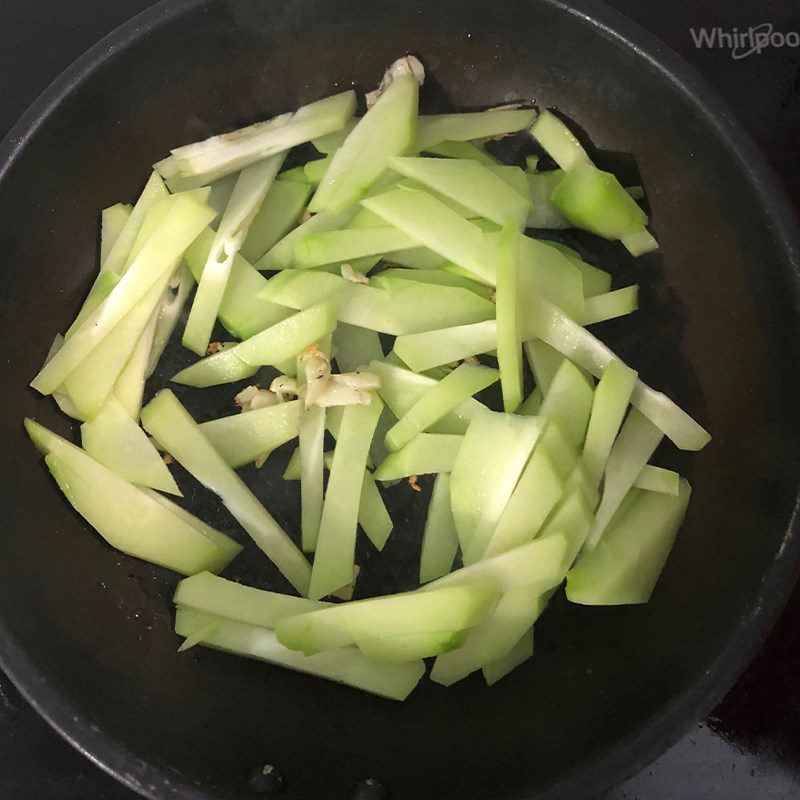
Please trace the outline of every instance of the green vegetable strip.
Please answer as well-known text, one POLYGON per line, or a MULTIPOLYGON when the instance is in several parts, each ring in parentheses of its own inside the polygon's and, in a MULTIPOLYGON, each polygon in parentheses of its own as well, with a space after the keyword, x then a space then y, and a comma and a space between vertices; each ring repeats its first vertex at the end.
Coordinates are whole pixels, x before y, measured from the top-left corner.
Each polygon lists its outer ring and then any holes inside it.
POLYGON ((416 131, 419 84, 412 75, 397 75, 377 101, 358 122, 341 146, 333 155, 331 163, 309 205, 311 211, 340 211, 356 202, 384 171, 391 156, 404 154, 411 149, 416 135, 416 131))
POLYGON ((323 505, 323 464, 325 425, 325 409, 318 406, 312 406, 301 413, 299 423, 299 448, 301 456, 301 531, 302 549, 306 552, 313 552, 316 548, 323 505))
POLYGON ((438 269, 443 266, 446 262, 441 256, 426 248, 422 247, 417 247, 407 250, 396 251, 391 254, 390 263, 421 271, 425 271, 438 269))
POLYGON ((32 420, 25 419, 25 428, 36 447, 45 454, 48 467, 70 503, 97 531, 109 544, 130 555, 173 569, 186 575, 205 570, 217 571, 225 567, 235 553, 229 548, 225 550, 174 515, 138 488, 112 472, 83 451, 32 420))
POLYGON ((612 605, 648 602, 668 556, 686 512, 691 490, 686 480, 681 480, 678 496, 673 496, 663 493, 633 490, 609 526, 596 548, 584 554, 577 566, 568 573, 566 592, 569 601, 588 605, 612 605))
POLYGON ((168 192, 164 183, 158 174, 154 172, 150 177, 126 222, 113 245, 109 250, 105 258, 101 258, 101 270, 121 274, 127 259, 136 239, 140 228, 150 208, 160 200, 168 197, 168 192))
MULTIPOLYGON (((63 339, 65 340, 71 337, 74 332, 80 328, 85 321, 99 306, 120 280, 120 276, 110 272, 101 272, 90 289, 81 309, 75 319, 65 333, 63 339)), ((55 354, 51 353, 48 358, 49 359, 55 354)))
POLYGON ((583 293, 586 298, 609 292, 611 288, 612 276, 607 272, 589 264, 582 259, 579 253, 567 246, 557 242, 548 242, 549 246, 558 250, 581 272, 583 283, 583 293))
POLYGON ((142 411, 142 426, 180 463, 198 480, 218 495, 231 513, 301 595, 307 595, 311 570, 302 553, 231 468, 227 465, 171 391, 167 389, 160 392, 142 411))
POLYGON ((440 473, 436 477, 426 519, 422 543, 419 578, 421 584, 427 583, 451 572, 458 547, 458 538, 450 504, 450 476, 446 473, 440 473))
POLYGON ((542 110, 530 130, 531 134, 563 170, 568 170, 577 164, 584 163, 591 163, 588 155, 573 134, 562 121, 548 110, 542 110))
POLYGON ((100 259, 101 266, 107 259, 109 253, 122 232, 133 210, 132 205, 118 203, 103 209, 101 216, 100 259))
POLYGON ((294 229, 289 232, 268 250, 255 264, 256 268, 262 270, 273 270, 291 268, 295 266, 295 243, 312 233, 339 230, 347 226, 358 212, 358 205, 338 212, 322 212, 314 215, 294 229))
POLYGON ((303 269, 334 263, 339 263, 370 255, 378 255, 415 247, 417 243, 405 233, 389 226, 378 228, 368 228, 364 229, 331 231, 310 234, 296 241, 295 247, 294 268, 303 269))
POLYGON ((509 498, 541 430, 541 422, 536 418, 511 415, 487 411, 473 416, 451 472, 451 498, 453 514, 462 550, 466 549, 480 524, 482 541, 481 553, 509 498))
MULTIPOLYGON (((613 360, 618 360, 612 351, 589 332, 570 319, 553 305, 541 300, 538 305, 529 307, 527 317, 531 322, 531 334, 541 338, 576 364, 596 377, 600 377, 607 364, 613 360)), ((710 440, 710 435, 701 426, 664 394, 656 391, 637 379, 631 398, 631 404, 665 433, 679 448, 687 450, 701 450, 710 440)))
POLYGON ((533 654, 534 636, 533 626, 520 637, 516 644, 505 656, 490 664, 486 664, 482 669, 483 676, 488 686, 492 686, 523 663, 531 658, 533 654))
POLYGON ((439 269, 411 269, 389 268, 382 271, 378 277, 384 281, 389 279, 415 281, 415 282, 449 286, 467 289, 486 299, 490 299, 493 292, 491 287, 477 282, 450 271, 439 269))
POLYGON ((525 157, 526 164, 525 171, 533 174, 537 173, 540 159, 538 155, 531 155, 525 157))
POLYGON ((48 394, 58 388, 72 370, 84 359, 138 302, 159 279, 174 269, 177 259, 208 223, 214 212, 187 195, 175 195, 173 207, 162 224, 150 238, 137 258, 105 300, 70 337, 59 351, 32 382, 32 387, 43 394, 48 394))
POLYGON ((554 419, 560 426, 566 436, 576 448, 583 444, 593 404, 593 390, 591 385, 576 366, 565 358, 555 375, 541 406, 540 413, 543 417, 554 419))
POLYGON ((393 528, 393 523, 384 503, 372 474, 365 468, 358 512, 358 523, 377 550, 382 550, 393 528))
POLYGON ((562 481, 566 481, 573 470, 578 459, 578 453, 576 449, 566 437, 559 423, 553 419, 549 419, 538 443, 537 447, 547 451, 558 476, 562 481))
MULTIPOLYGON (((373 360, 368 367, 368 371, 377 375, 380 379, 381 385, 379 391, 382 398, 395 417, 402 418, 420 400, 425 393, 436 386, 436 380, 390 363, 373 360)), ((470 398, 448 413, 431 427, 431 431, 437 433, 462 434, 466 432, 469 422, 476 413, 487 408, 474 398, 470 398)))
POLYGON ((495 319, 486 321, 426 332, 398 336, 395 342, 394 351, 414 372, 420 372, 469 357, 495 350, 497 346, 497 327, 495 319))
POLYGON ((611 361, 606 367, 594 393, 593 404, 583 451, 583 462, 588 476, 594 486, 599 487, 608 457, 623 421, 637 378, 637 373, 618 361, 611 361))
POLYGON ((229 466, 236 468, 247 464, 298 436, 301 407, 301 401, 295 400, 209 421, 201 424, 199 428, 229 466))
POLYGON ((675 496, 679 495, 680 481, 680 476, 676 472, 650 465, 646 465, 634 482, 633 487, 639 489, 667 494, 675 496))
POLYGON ((438 656, 430 674, 431 680, 442 685, 449 686, 486 665, 490 664, 507 655, 523 634, 529 629, 545 608, 547 601, 540 595, 532 594, 528 586, 512 590, 503 596, 490 616, 483 622, 471 630, 465 643, 457 650, 438 656))
POLYGON ((419 433, 399 451, 390 453, 372 474, 376 480, 387 481, 417 475, 450 472, 452 468, 463 440, 462 435, 419 433))
POLYGON ((543 396, 540 388, 537 386, 525 400, 520 404, 515 413, 517 414, 529 416, 534 416, 538 414, 543 400, 543 396))
POLYGON ((377 333, 371 330, 345 324, 339 324, 333 335, 333 342, 336 352, 335 359, 341 373, 352 372, 364 367, 372 361, 383 359, 383 350, 377 333))
POLYGON ((147 371, 160 310, 157 306, 139 338, 127 363, 114 384, 113 393, 133 420, 138 420, 141 408, 147 371))
MULTIPOLYGON (((219 317, 226 329, 236 338, 246 339, 279 322, 291 315, 291 309, 260 299, 259 292, 267 285, 267 280, 248 262, 238 253, 233 260, 229 277, 219 311, 219 317)), ((184 258, 196 280, 201 277, 214 237, 214 232, 207 227, 185 253, 184 258)))
POLYGON ((335 450, 324 501, 309 594, 312 599, 320 599, 350 582, 353 576, 356 531, 363 479, 370 444, 383 404, 374 392, 369 405, 352 405, 345 408, 335 450))
POLYGON ((277 622, 286 617, 327 607, 329 604, 304 598, 254 588, 204 572, 181 580, 172 599, 177 606, 264 628, 273 628, 277 622))
POLYGON ((596 547, 610 521, 663 437, 663 432, 637 410, 632 409, 623 425, 606 462, 604 486, 601 503, 597 511, 595 522, 587 539, 586 546, 590 550, 596 547))
POLYGON ((576 460, 573 468, 564 482, 564 493, 566 494, 577 488, 580 490, 588 506, 592 511, 597 508, 600 500, 600 493, 593 481, 589 476, 583 463, 581 460, 576 460))
POLYGON ((535 110, 519 109, 492 109, 481 112, 419 116, 417 136, 414 150, 425 151, 444 142, 462 142, 514 133, 531 125, 536 116, 535 110))
POLYGON ((581 489, 577 487, 566 494, 548 520, 539 537, 544 540, 554 536, 565 536, 568 541, 568 545, 562 565, 562 578, 566 573, 578 555, 586 540, 594 519, 592 512, 581 489))
POLYGON ((498 598, 498 583, 490 579, 483 579, 422 592, 410 592, 333 605, 326 608, 285 618, 277 623, 275 631, 279 641, 286 646, 308 654, 373 639, 412 635, 426 632, 463 630, 480 622, 498 598))
POLYGON ((531 208, 526 221, 526 227, 542 229, 565 229, 571 227, 570 223, 553 204, 550 199, 551 192, 560 181, 564 174, 561 169, 533 174, 526 174, 531 200, 531 208))
POLYGON ((319 185, 323 178, 332 161, 334 156, 330 155, 325 158, 313 160, 308 162, 302 167, 307 180, 310 185, 315 186, 319 185))
POLYGON ((536 385, 545 397, 558 370, 565 359, 559 352, 541 340, 532 339, 523 343, 528 363, 534 376, 536 385))
POLYGON ((553 463, 547 447, 542 447, 540 443, 535 449, 517 484, 485 550, 484 557, 488 558, 506 552, 535 538, 552 510, 561 498, 563 491, 563 484, 553 463))
POLYGON ((358 118, 352 118, 347 121, 342 129, 323 136, 314 138, 311 142, 319 152, 324 155, 330 155, 339 149, 358 122, 358 118))
MULTIPOLYGON (((69 397, 65 392, 55 391, 52 396, 58 406, 66 415, 75 419, 80 419, 80 414, 69 397)), ((44 362, 46 364, 61 347, 64 341, 64 336, 60 334, 56 334, 44 362)))
POLYGON ((497 262, 497 290, 496 294, 497 336, 497 355, 500 373, 504 410, 508 413, 514 412, 523 400, 522 345, 519 318, 520 312, 519 291, 519 233, 513 223, 509 223, 504 228, 498 243, 497 262))
POLYGON ((474 160, 396 157, 390 160, 390 168, 420 183, 437 193, 453 199, 477 215, 493 221, 501 226, 510 221, 515 223, 518 228, 523 227, 530 208, 530 201, 510 187, 506 182, 485 166, 474 160))
POLYGON ((181 264, 173 280, 174 288, 170 288, 165 294, 158 314, 145 372, 145 379, 149 378, 154 372, 170 338, 179 320, 183 309, 196 282, 191 272, 185 264, 181 264))
MULTIPOLYGON (((147 211, 141 223, 134 241, 123 264, 120 274, 124 274, 139 254, 149 238, 162 223, 169 212, 174 202, 173 195, 167 195, 153 204, 147 211)), ((210 195, 210 189, 197 189, 191 191, 191 195, 198 201, 208 205, 207 200, 210 195)))
POLYGON ((308 189, 309 193, 313 188, 307 177, 305 169, 303 165, 300 165, 288 170, 281 172, 278 177, 284 182, 289 183, 298 184, 308 189))
POLYGON ((161 298, 168 284, 170 276, 168 272, 160 277, 156 283, 134 307, 69 374, 64 382, 63 387, 72 400, 82 419, 88 420, 94 418, 114 388, 117 381, 135 350, 138 342, 157 310, 161 298))
MULTIPOLYGON (((483 499, 479 517, 472 534, 467 536, 466 541, 462 540, 462 553, 464 564, 469 565, 483 558, 487 547, 493 535, 519 481, 536 443, 541 434, 543 424, 541 419, 533 417, 511 416, 510 421, 515 432, 515 440, 509 443, 505 450, 506 459, 497 472, 488 479, 492 491, 483 499)), ((504 433, 500 430, 499 437, 504 433)))
POLYGON ((311 190, 309 186, 276 179, 270 187, 257 213, 250 224, 246 237, 240 250, 243 257, 252 263, 259 259, 293 228, 299 219, 308 200, 311 190))
POLYGON ((187 609, 179 608, 176 617, 176 633, 187 637, 212 624, 200 642, 205 646, 258 659, 276 665, 324 678, 360 689, 390 699, 403 700, 409 695, 425 672, 425 663, 420 660, 404 663, 382 663, 369 660, 355 648, 343 648, 307 657, 283 647, 272 630, 220 618, 187 609))
POLYGON ((342 128, 352 116, 356 105, 355 93, 351 90, 314 102, 295 111, 232 133, 212 137, 204 141, 173 149, 167 164, 161 162, 157 165, 163 176, 176 171, 184 177, 213 175, 217 177, 237 171, 265 158, 285 151, 297 145, 342 128))
POLYGON ((81 426, 81 441, 86 452, 117 475, 133 483, 180 496, 180 491, 166 465, 149 439, 119 401, 112 395, 94 420, 81 426))
POLYGON ((658 241, 645 229, 622 236, 620 240, 629 252, 635 257, 639 256, 658 249, 658 241))
POLYGON ((404 447, 419 433, 427 430, 451 411, 478 392, 486 388, 498 379, 498 371, 488 368, 466 364, 462 364, 429 389, 398 421, 386 434, 385 441, 390 451, 397 451, 404 447))
POLYGON ((182 339, 183 345, 199 355, 205 355, 224 294, 234 258, 245 238, 250 224, 257 213, 286 155, 281 153, 250 165, 241 171, 212 243, 198 286, 182 339))
POLYGON ((335 329, 337 310, 335 301, 331 301, 313 306, 282 321, 237 345, 225 349, 193 364, 181 371, 171 379, 175 382, 200 388, 223 383, 230 383, 255 374, 257 367, 265 365, 279 366, 307 347, 321 340, 335 329))
POLYGON ((468 141, 445 141, 425 148, 425 152, 431 154, 448 158, 459 159, 471 159, 488 166, 497 165, 498 161, 479 147, 468 141))
POLYGON ((382 217, 388 223, 403 231, 429 249, 464 268, 474 277, 490 283, 494 282, 494 265, 493 250, 484 239, 484 234, 480 227, 462 217, 443 203, 427 193, 416 189, 399 188, 362 200, 362 205, 382 217))

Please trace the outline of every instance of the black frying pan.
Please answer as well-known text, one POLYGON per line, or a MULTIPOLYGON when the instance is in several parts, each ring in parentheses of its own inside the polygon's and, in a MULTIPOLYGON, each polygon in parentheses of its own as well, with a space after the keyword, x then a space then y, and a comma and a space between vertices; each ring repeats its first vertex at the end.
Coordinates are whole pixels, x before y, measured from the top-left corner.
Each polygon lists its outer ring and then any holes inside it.
MULTIPOLYGON (((399 800, 591 797, 655 757, 716 702, 750 658, 792 582, 799 544, 793 520, 798 482, 797 298, 798 244, 796 227, 774 178, 723 104, 689 69, 638 28, 596 4, 497 0, 491 3, 351 0, 164 2, 104 39, 48 89, 0 147, 0 340, 3 344, 0 427, 3 501, 0 505, 0 662, 25 695, 65 738, 148 798, 248 798, 247 774, 265 761, 280 767, 289 782, 285 797, 312 800, 344 797, 361 779, 376 778, 399 800), (57 329, 63 331, 92 279, 99 208, 135 196, 151 163, 175 145, 302 104, 344 86, 373 87, 387 63, 408 50, 419 53, 429 70, 425 111, 478 107, 521 97, 556 106, 592 135, 597 162, 645 183, 661 250, 634 263, 618 247, 592 248, 618 279, 641 282, 643 312, 598 330, 648 381, 670 393, 711 430, 715 441, 695 458, 664 448, 662 462, 685 470, 695 488, 689 516, 650 605, 612 609, 571 607, 557 598, 538 626, 533 660, 489 691, 477 675, 448 690, 424 682, 404 705, 268 666, 201 649, 178 655, 168 602, 177 577, 113 552, 77 518, 59 495, 21 430, 23 414, 67 431, 51 404, 26 389, 57 329)), ((410 586, 426 500, 399 486, 389 498, 398 529, 382 559, 364 549, 362 594, 410 586)), ((280 457, 265 472, 243 471, 281 522, 296 531, 299 504, 279 479, 280 457)), ((256 585, 286 588, 263 558, 249 551, 226 574, 256 585)), ((182 473, 177 473, 190 501, 211 522, 243 539, 232 520, 182 473)), ((200 419, 231 410, 229 386, 216 392, 181 394, 200 419)), ((175 346, 153 390, 187 357, 175 346)))

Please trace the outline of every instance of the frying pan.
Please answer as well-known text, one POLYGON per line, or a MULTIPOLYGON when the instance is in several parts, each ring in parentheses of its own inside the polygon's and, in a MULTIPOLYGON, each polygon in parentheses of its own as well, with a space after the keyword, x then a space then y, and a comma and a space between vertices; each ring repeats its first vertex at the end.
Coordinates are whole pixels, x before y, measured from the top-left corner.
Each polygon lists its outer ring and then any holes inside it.
MULTIPOLYGON (((102 40, 49 88, 10 133, 0 149, 0 340, 3 344, 0 429, 3 501, 0 505, 0 662, 17 686, 54 727, 91 759, 149 798, 255 798, 246 778, 258 764, 274 764, 286 778, 285 798, 346 798, 364 779, 373 778, 400 800, 592 797, 652 760, 717 701, 749 660, 792 584, 799 547, 795 521, 798 474, 798 240, 796 226, 777 183, 728 110, 694 73, 643 31, 594 2, 495 0, 491 3, 348 0, 194 0, 161 3, 102 40), (634 262, 617 247, 567 236, 614 273, 618 285, 634 279, 642 285, 642 312, 597 329, 650 383, 666 391, 710 429, 715 440, 690 458, 665 446, 659 460, 686 473, 695 488, 689 514, 651 603, 643 607, 582 608, 557 597, 538 625, 535 657, 489 691, 476 675, 446 690, 427 681, 403 705, 234 656, 198 649, 178 655, 169 602, 177 577, 112 551, 79 520, 59 495, 21 430, 24 414, 66 433, 66 421, 27 388, 57 330, 64 330, 93 277, 99 208, 136 196, 151 163, 174 146, 299 105, 353 84, 360 90, 373 87, 387 64, 410 49, 423 59, 429 72, 424 111, 463 110, 522 98, 557 107, 593 138, 596 162, 645 185, 661 250, 634 262)), ((387 494, 397 528, 382 557, 361 545, 362 595, 411 587, 427 499, 399 486, 387 494)), ((242 473, 288 530, 298 530, 299 503, 279 478, 286 456, 276 455, 264 470, 242 473)), ((250 547, 225 574, 253 585, 287 589, 272 567, 250 547)), ((244 541, 244 535, 213 499, 177 469, 187 499, 203 518, 244 541)), ((180 394, 199 419, 230 412, 234 387, 180 394)), ((190 359, 177 346, 170 349, 150 391, 190 359)))

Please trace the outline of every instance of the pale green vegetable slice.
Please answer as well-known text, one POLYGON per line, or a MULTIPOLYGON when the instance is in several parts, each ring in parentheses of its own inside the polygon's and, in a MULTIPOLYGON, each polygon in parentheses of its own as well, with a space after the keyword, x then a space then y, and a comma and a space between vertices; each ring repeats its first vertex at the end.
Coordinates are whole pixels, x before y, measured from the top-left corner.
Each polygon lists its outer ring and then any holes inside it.
MULTIPOLYGON (((529 306, 527 318, 530 324, 530 339, 534 336, 541 338, 576 364, 596 377, 600 377, 609 361, 619 360, 608 347, 550 303, 540 300, 537 304, 529 306)), ((655 424, 682 450, 701 450, 711 439, 709 433, 668 397, 637 379, 631 398, 631 404, 655 424)))
POLYGON ((563 355, 546 343, 538 339, 532 339, 524 343, 524 350, 537 386, 541 391, 543 396, 546 396, 558 370, 565 359, 563 355))
POLYGON ((427 583, 451 572, 458 547, 458 537, 453 518, 450 502, 450 474, 440 473, 436 477, 426 519, 421 550, 419 579, 421 584, 427 583))
POLYGON ((401 449, 396 452, 389 453, 373 474, 375 480, 388 481, 416 475, 450 472, 453 466, 463 439, 461 435, 443 434, 419 433, 401 449))
POLYGON ((499 599, 498 583, 490 579, 476 580, 466 583, 440 588, 436 590, 389 595, 331 606, 280 620, 275 628, 278 639, 283 645, 308 655, 325 650, 359 643, 364 640, 407 635, 436 631, 459 631, 477 624, 499 599))
POLYGON ((583 291, 586 298, 609 292, 611 288, 612 278, 611 274, 584 261, 578 252, 567 246, 557 242, 548 242, 549 246, 555 248, 569 259, 571 263, 578 268, 581 273, 583 281, 583 291))
POLYGON ((583 444, 593 404, 593 388, 577 367, 566 358, 556 373, 543 401, 540 411, 542 416, 556 420, 569 440, 576 448, 583 444))
POLYGON ((475 394, 498 380, 498 371, 489 368, 467 364, 462 364, 438 382, 434 384, 398 421, 387 433, 385 439, 387 447, 392 451, 398 451, 407 444, 419 433, 428 429, 475 394))
POLYGON ((311 192, 311 186, 276 179, 270 187, 257 213, 251 222, 240 250, 243 257, 251 263, 257 261, 294 227, 303 212, 311 192))
POLYGON ((537 619, 546 605, 546 598, 531 591, 529 587, 514 588, 504 595, 488 618, 470 631, 465 643, 458 649, 437 657, 430 675, 432 681, 449 686, 486 665, 493 663, 507 654, 537 619))
POLYGON ((413 371, 420 372, 494 350, 497 346, 497 327, 495 319, 426 332, 398 336, 395 342, 394 351, 413 371))
POLYGON ((508 551, 535 538, 552 510, 561 498, 563 491, 563 483, 554 464, 547 446, 543 446, 540 440, 522 474, 498 522, 484 553, 484 557, 488 558, 508 551))
POLYGON ((495 165, 499 163, 496 159, 479 147, 468 141, 445 141, 438 144, 431 145, 425 148, 425 152, 442 157, 460 159, 471 159, 485 165, 495 165))
POLYGON ((532 657, 534 642, 534 629, 532 627, 520 637, 517 643, 505 656, 490 664, 486 664, 482 669, 483 676, 488 686, 492 686, 519 666, 532 657))
POLYGON ((157 230, 148 240, 137 258, 105 300, 66 341, 60 350, 31 383, 32 387, 41 393, 48 394, 57 389, 75 367, 89 354, 164 275, 172 272, 181 255, 213 217, 213 211, 190 196, 175 195, 172 209, 157 230))
POLYGON ((449 652, 459 647, 464 642, 466 631, 425 631, 419 633, 363 639, 359 641, 359 650, 368 658, 383 662, 407 662, 414 659, 427 657, 449 652))
POLYGON ((600 492, 589 475, 584 465, 582 460, 578 459, 564 482, 564 493, 566 494, 577 488, 581 491, 587 504, 592 511, 597 508, 600 500, 600 492))
POLYGON ((549 455, 558 476, 562 481, 566 480, 573 470, 578 458, 578 451, 566 437, 559 423, 553 419, 548 419, 536 448, 545 449, 549 455))
POLYGON ((293 266, 298 269, 312 268, 328 264, 345 262, 368 255, 380 255, 399 250, 412 248, 417 245, 416 241, 404 232, 390 226, 384 226, 379 228, 349 229, 308 234, 295 242, 293 266))
POLYGON ((384 171, 391 156, 403 154, 411 149, 416 135, 419 86, 417 79, 411 75, 397 75, 376 102, 358 122, 340 147, 333 155, 331 163, 309 205, 311 212, 342 210, 360 199, 365 192, 384 171))
POLYGON ((340 148, 346 138, 359 121, 355 117, 348 120, 340 130, 312 139, 312 143, 317 150, 324 155, 328 155, 333 153, 340 148))
POLYGON ((182 495, 169 470, 144 432, 130 416, 120 402, 112 394, 99 414, 92 421, 81 425, 81 440, 84 448, 93 458, 127 481, 177 495, 182 495))
POLYGON ((303 166, 304 173, 309 185, 314 186, 318 186, 325 174, 332 161, 333 155, 331 154, 321 159, 317 159, 309 161, 303 166))
POLYGON ((181 607, 265 628, 273 628, 278 621, 286 617, 327 607, 329 604, 304 598, 254 588, 205 572, 180 580, 172 601, 181 607))
POLYGON ((526 227, 544 229, 565 229, 571 227, 571 223, 567 220, 553 204, 549 198, 552 191, 563 176, 563 170, 553 170, 534 174, 526 174, 531 200, 531 209, 526 220, 526 227))
POLYGON ((395 251, 389 260, 392 264, 396 264, 417 270, 431 270, 438 269, 443 266, 446 262, 444 258, 425 247, 417 247, 407 250, 395 251))
POLYGON ((530 201, 510 187, 505 181, 485 166, 474 160, 396 157, 388 162, 391 169, 414 180, 437 193, 457 201, 478 216, 491 220, 502 226, 510 220, 519 228, 523 227, 530 208, 530 201))
MULTIPOLYGON (((141 408, 148 367, 153 346, 155 333, 161 309, 157 307, 152 313, 150 319, 140 335, 128 360, 113 387, 113 394, 133 420, 138 420, 141 408)), ((167 294, 163 292, 162 299, 167 294)))
POLYGON ((606 465, 602 499, 597 511, 595 522, 585 545, 590 550, 596 547, 610 521, 663 437, 663 432, 648 419, 634 408, 629 413, 610 452, 606 465))
POLYGON ((325 409, 315 405, 301 412, 299 422, 299 449, 301 456, 301 535, 302 549, 306 552, 313 552, 316 548, 323 505, 323 466, 325 423, 325 409))
POLYGON ((581 488, 575 487, 565 495, 549 519, 540 534, 539 539, 544 540, 557 536, 564 536, 568 543, 562 567, 562 577, 564 576, 580 552, 594 520, 592 512, 581 488))
MULTIPOLYGON (((227 330, 236 338, 246 339, 286 318, 292 314, 291 309, 260 299, 259 292, 267 285, 267 280, 247 261, 238 253, 233 260, 225 292, 219 310, 219 318, 227 330)), ((196 280, 201 277, 214 237, 214 232, 210 229, 206 228, 186 251, 184 255, 186 262, 196 280)))
POLYGON ((390 278, 431 284, 457 287, 467 289, 489 300, 494 292, 491 287, 444 269, 415 269, 387 268, 380 273, 379 277, 385 280, 390 278))
POLYGON ((419 117, 416 143, 414 149, 418 151, 425 151, 444 142, 462 142, 511 134, 530 126, 536 117, 536 112, 531 109, 490 109, 485 111, 455 114, 428 115, 419 117))
POLYGON ((372 330, 346 324, 340 323, 333 335, 333 342, 336 353, 335 359, 341 373, 351 372, 365 366, 374 360, 382 360, 384 355, 378 334, 372 330))
MULTIPOLYGON (((377 375, 381 383, 379 391, 382 398, 395 417, 401 418, 429 391, 435 387, 437 382, 434 378, 418 374, 401 366, 382 361, 372 361, 368 367, 368 371, 377 375)), ((466 432, 469 422, 476 413, 487 408, 474 398, 469 398, 447 414, 431 427, 431 432, 445 434, 462 434, 466 432)))
POLYGON ((75 319, 65 333, 63 338, 68 339, 77 330, 82 326, 85 321, 97 308, 117 284, 120 280, 120 276, 111 272, 101 272, 90 289, 84 302, 80 310, 75 319))
POLYGON ((686 512, 691 490, 687 481, 681 480, 678 496, 635 489, 612 521, 596 548, 584 554, 579 563, 568 573, 566 593, 570 601, 588 605, 612 605, 648 602, 668 556, 686 512))
POLYGON ((199 355, 205 355, 224 294, 232 266, 233 259, 244 241, 250 224, 257 213, 286 155, 278 154, 249 165, 240 172, 232 193, 214 237, 198 286, 182 339, 183 345, 199 355))
POLYGON ((356 531, 363 480, 370 444, 383 405, 377 394, 373 393, 369 405, 347 405, 343 413, 324 501, 309 594, 312 599, 320 599, 350 582, 353 576, 356 531))
POLYGON ((225 549, 174 515, 165 507, 154 501, 143 491, 111 471, 83 451, 32 420, 26 418, 25 427, 36 447, 45 454, 48 467, 70 503, 98 532, 109 544, 130 555, 170 568, 187 575, 206 570, 215 572, 223 569, 236 553, 230 548, 225 549))
POLYGON ((497 356, 500 373, 504 410, 508 413, 513 413, 523 400, 522 342, 519 318, 521 313, 519 293, 520 278, 519 262, 520 236, 514 224, 506 224, 498 242, 496 282, 497 356))
MULTIPOLYGON (((80 419, 80 414, 69 397, 65 392, 55 391, 52 396, 56 403, 63 413, 75 419, 80 419)), ((56 334, 44 362, 47 363, 63 344, 64 340, 64 336, 60 334, 56 334)))
POLYGON ((679 495, 680 481, 680 477, 677 472, 647 464, 644 468, 634 482, 633 487, 653 492, 659 492, 675 496, 679 495))
POLYGON ((621 242, 634 257, 640 256, 658 249, 658 242, 647 229, 642 229, 625 235, 620 238, 621 242))
POLYGON ((526 164, 525 168, 527 172, 534 174, 538 172, 538 168, 540 159, 538 155, 531 155, 525 157, 526 164))
POLYGON ((538 414, 543 400, 542 390, 537 386, 518 407, 514 413, 530 416, 534 416, 538 414))
POLYGON ((157 315, 156 323, 145 372, 145 379, 152 375, 180 318, 183 309, 196 282, 190 270, 185 264, 181 264, 170 286, 163 296, 162 303, 157 315))
POLYGON ((167 389, 160 392, 142 411, 142 423, 145 429, 180 463, 198 480, 218 495, 231 513, 301 595, 307 594, 311 569, 303 554, 232 469, 228 466, 172 392, 167 389))
POLYGON ((355 93, 350 90, 311 103, 290 114, 286 114, 230 133, 211 137, 203 141, 173 149, 170 158, 156 165, 162 175, 168 178, 177 173, 185 177, 197 176, 218 178, 239 170, 255 162, 284 151, 315 138, 341 129, 354 114, 356 102, 355 93))
POLYGON ((638 309, 638 285, 633 285, 587 298, 586 297, 583 324, 587 325, 609 320, 632 313, 638 309))
POLYGON ((262 270, 274 270, 291 268, 295 266, 295 244, 303 238, 313 233, 337 230, 344 228, 351 222, 358 212, 358 206, 352 206, 341 211, 326 211, 315 214, 285 235, 266 252, 255 264, 256 268, 262 270))
POLYGON ((588 475, 595 487, 599 486, 608 457, 623 421, 636 383, 637 373, 618 361, 611 361, 605 368, 602 376, 595 389, 591 414, 585 440, 582 459, 588 475))
POLYGON ((451 472, 451 499, 453 514, 462 550, 467 547, 480 525, 482 542, 480 555, 501 515, 541 431, 541 421, 533 417, 526 417, 487 411, 473 416, 451 472))
POLYGON ((276 665, 324 678, 360 689, 390 699, 403 700, 409 695, 425 672, 425 665, 421 660, 404 663, 376 662, 367 658, 356 648, 342 648, 308 657, 282 646, 273 631, 261 627, 233 621, 189 609, 179 608, 176 617, 176 633, 186 637, 216 622, 202 638, 202 645, 225 651, 258 659, 276 665))
POLYGON ((201 424, 200 429, 228 465, 235 468, 243 466, 254 461, 260 456, 269 452, 298 436, 302 401, 294 400, 212 420, 201 424))
POLYGON ((591 163, 588 155, 576 138, 563 122, 551 112, 547 110, 542 110, 530 130, 531 134, 563 170, 567 170, 580 163, 591 163))
POLYGON ((304 349, 321 340, 335 330, 337 313, 336 303, 332 301, 318 304, 295 314, 237 345, 226 348, 193 364, 176 374, 171 380, 190 386, 203 387, 236 381, 254 375, 259 366, 267 365, 278 366, 292 358, 304 349))
POLYGON ((101 213, 100 261, 101 266, 107 259, 108 255, 124 228, 133 210, 133 205, 118 203, 104 209, 101 213))
POLYGON ((123 272, 130 252, 133 247, 142 224, 148 212, 154 205, 168 196, 168 191, 162 179, 157 173, 153 172, 150 177, 120 232, 104 258, 101 254, 101 271, 108 271, 118 274, 123 272))

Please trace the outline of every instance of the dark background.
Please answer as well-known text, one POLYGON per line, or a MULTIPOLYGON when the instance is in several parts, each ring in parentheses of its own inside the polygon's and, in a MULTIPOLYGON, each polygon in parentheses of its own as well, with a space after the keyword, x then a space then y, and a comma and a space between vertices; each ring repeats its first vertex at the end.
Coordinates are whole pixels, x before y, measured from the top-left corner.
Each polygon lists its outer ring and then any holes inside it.
MULTIPOLYGON (((610 794, 605 800, 788 800, 800 797, 800 591, 795 592, 755 661, 718 708, 656 762, 610 794)), ((607 3, 635 20, 694 65, 724 96, 783 179, 796 208, 800 209, 800 48, 772 48, 735 60, 727 49, 696 49, 690 29, 721 27, 726 30, 771 23, 776 31, 800 31, 800 7, 795 0, 740 0, 732 5, 691 0, 672 0, 654 3, 637 0, 611 0, 607 3)), ((107 32, 150 5, 154 0, 0 0, 0 138, 55 75, 107 32)), ((0 672, 0 800, 135 800, 136 796, 100 771, 55 735, 18 695, 0 672)))

